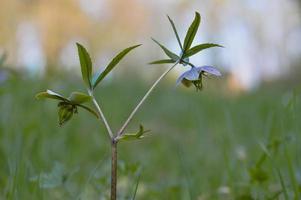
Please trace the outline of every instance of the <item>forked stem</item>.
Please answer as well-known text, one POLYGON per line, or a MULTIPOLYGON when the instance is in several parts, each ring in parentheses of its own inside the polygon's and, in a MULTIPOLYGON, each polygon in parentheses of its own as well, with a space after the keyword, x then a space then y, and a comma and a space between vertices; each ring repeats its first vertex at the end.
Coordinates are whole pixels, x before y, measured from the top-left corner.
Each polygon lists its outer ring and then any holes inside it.
POLYGON ((118 141, 124 132, 124 131, 127 127, 134 116, 144 102, 148 97, 150 94, 162 79, 180 62, 178 60, 177 62, 165 71, 154 83, 143 97, 137 105, 133 110, 118 132, 116 138, 115 136, 115 141, 118 141))
POLYGON ((101 120, 102 120, 106 127, 108 133, 109 133, 111 140, 111 200, 116 200, 117 198, 117 149, 117 145, 118 141, 122 135, 132 119, 146 99, 147 99, 150 94, 163 78, 180 62, 178 61, 164 72, 153 84, 136 106, 131 113, 120 129, 115 137, 114 136, 110 127, 99 105, 94 97, 92 92, 88 93, 92 96, 93 102, 96 108, 101 120))

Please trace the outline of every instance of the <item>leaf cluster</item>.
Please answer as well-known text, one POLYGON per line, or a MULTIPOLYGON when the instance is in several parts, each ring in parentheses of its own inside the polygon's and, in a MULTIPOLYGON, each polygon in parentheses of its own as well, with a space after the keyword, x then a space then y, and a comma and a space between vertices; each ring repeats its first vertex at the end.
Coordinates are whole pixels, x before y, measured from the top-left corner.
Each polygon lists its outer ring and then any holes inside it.
POLYGON ((181 51, 180 55, 178 55, 167 48, 156 40, 152 38, 153 41, 161 47, 161 48, 168 57, 168 59, 163 59, 154 61, 149 64, 162 64, 175 63, 177 62, 181 64, 186 65, 188 64, 193 66, 189 61, 189 57, 190 57, 200 52, 200 51, 214 47, 224 47, 220 45, 212 43, 207 43, 199 44, 195 46, 191 47, 192 44, 198 30, 201 20, 200 14, 196 11, 194 19, 187 31, 183 45, 181 41, 175 25, 172 19, 168 16, 167 16, 172 28, 175 35, 181 51))

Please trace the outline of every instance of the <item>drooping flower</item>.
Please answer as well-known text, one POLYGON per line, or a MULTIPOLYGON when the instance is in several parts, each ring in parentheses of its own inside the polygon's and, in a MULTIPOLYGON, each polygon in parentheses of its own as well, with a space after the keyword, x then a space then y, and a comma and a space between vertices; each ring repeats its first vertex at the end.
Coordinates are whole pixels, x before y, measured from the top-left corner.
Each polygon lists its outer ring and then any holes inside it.
POLYGON ((202 88, 202 80, 203 76, 211 75, 216 76, 221 76, 221 74, 219 70, 214 67, 210 66, 195 67, 193 65, 192 68, 189 70, 180 75, 176 82, 176 85, 179 85, 181 82, 184 86, 189 87, 193 84, 196 88, 197 90, 201 90, 202 88))

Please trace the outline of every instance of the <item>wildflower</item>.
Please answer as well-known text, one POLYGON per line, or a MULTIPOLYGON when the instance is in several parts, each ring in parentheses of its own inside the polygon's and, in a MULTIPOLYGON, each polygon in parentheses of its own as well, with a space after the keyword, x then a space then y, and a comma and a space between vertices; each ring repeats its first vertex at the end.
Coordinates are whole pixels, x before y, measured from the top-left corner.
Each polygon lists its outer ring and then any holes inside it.
POLYGON ((210 66, 205 66, 199 67, 191 66, 193 67, 189 70, 185 72, 177 79, 176 84, 177 85, 181 82, 184 86, 189 87, 193 84, 196 88, 197 90, 201 90, 202 88, 202 82, 203 76, 211 75, 216 76, 221 76, 221 74, 219 70, 215 68, 210 66))

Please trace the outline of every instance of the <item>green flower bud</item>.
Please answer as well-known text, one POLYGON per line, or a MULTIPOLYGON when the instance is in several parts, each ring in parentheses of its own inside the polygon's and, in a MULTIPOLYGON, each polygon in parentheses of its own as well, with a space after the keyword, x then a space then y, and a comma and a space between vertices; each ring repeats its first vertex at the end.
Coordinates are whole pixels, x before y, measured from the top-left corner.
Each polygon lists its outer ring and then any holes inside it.
POLYGON ((73 114, 73 113, 77 111, 76 106, 62 102, 61 102, 58 104, 59 108, 58 113, 59 119, 59 123, 61 127, 64 123, 65 123, 72 118, 73 114))

